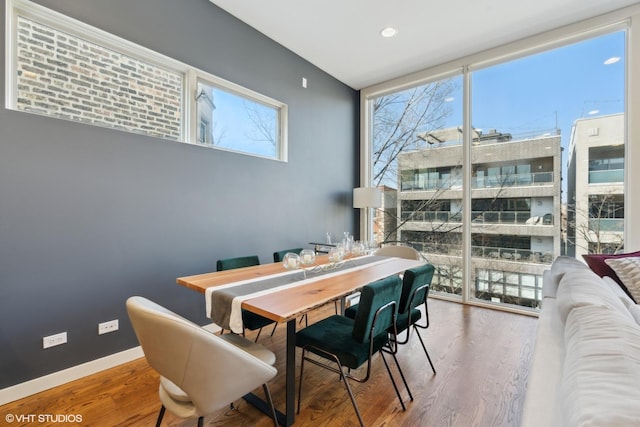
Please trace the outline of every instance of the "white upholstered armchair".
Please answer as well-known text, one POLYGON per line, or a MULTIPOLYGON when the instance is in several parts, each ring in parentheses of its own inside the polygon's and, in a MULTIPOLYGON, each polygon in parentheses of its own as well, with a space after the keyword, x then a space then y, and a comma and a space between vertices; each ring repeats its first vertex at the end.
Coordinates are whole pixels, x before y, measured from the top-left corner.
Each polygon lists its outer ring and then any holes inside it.
POLYGON ((278 424, 269 390, 266 383, 276 375, 275 356, 272 352, 262 346, 233 334, 217 336, 161 306, 143 297, 135 296, 129 298, 125 304, 136 335, 150 366, 160 374, 159 394, 162 404, 157 423, 159 427, 166 409, 181 418, 198 418, 198 426, 202 425, 203 417, 226 406, 262 385, 274 419, 274 424, 278 424))

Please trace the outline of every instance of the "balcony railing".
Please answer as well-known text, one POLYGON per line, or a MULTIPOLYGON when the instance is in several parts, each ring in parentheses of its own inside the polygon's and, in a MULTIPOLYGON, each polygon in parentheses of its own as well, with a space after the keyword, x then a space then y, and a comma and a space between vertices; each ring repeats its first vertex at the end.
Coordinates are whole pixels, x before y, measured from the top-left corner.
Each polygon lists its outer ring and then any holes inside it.
MULTIPOLYGON (((514 174, 506 175, 494 175, 472 178, 472 188, 478 189, 481 188, 492 188, 522 186, 548 184, 553 182, 553 172, 539 172, 535 173, 514 174)), ((446 179, 431 180, 421 183, 417 183, 411 179, 401 181, 401 187, 402 191, 431 191, 462 188, 462 180, 458 178, 444 178, 446 179)))
POLYGON ((479 257, 499 260, 516 261, 550 264, 553 259, 553 253, 547 252, 534 251, 526 249, 500 248, 496 247, 476 246, 472 246, 472 257, 479 257))
POLYGON ((471 216, 473 223, 507 224, 525 224, 531 217, 530 212, 514 211, 472 211, 472 216, 471 216))
POLYGON ((403 221, 437 222, 447 223, 448 222, 456 222, 458 223, 462 221, 461 213, 455 213, 439 211, 402 211, 401 217, 403 221))
POLYGON ((553 172, 538 172, 536 173, 510 174, 508 175, 494 175, 479 177, 474 177, 472 181, 472 188, 491 188, 502 187, 525 186, 540 184, 548 184, 553 182, 553 172))
MULTIPOLYGON (((540 264, 550 264, 553 260, 554 256, 552 252, 544 252, 525 249, 507 248, 484 246, 472 246, 472 257, 478 258, 491 259, 498 261, 505 261, 524 262, 540 264)), ((410 242, 415 249, 426 254, 430 254, 445 255, 461 257, 462 249, 460 244, 428 243, 414 242, 410 242)))
MULTIPOLYGON (((553 215, 549 214, 539 217, 532 217, 530 212, 514 211, 472 211, 472 221, 476 224, 516 224, 539 225, 553 225, 553 215)), ((402 211, 401 215, 402 221, 429 222, 440 222, 444 223, 451 222, 461 222, 461 213, 454 213, 438 211, 402 211)))
POLYGON ((624 219, 618 218, 596 218, 594 219, 589 219, 589 230, 596 232, 624 232, 624 219))
POLYGON ((462 178, 456 178, 452 179, 450 178, 444 178, 446 179, 429 180, 425 182, 420 183, 416 183, 412 180, 402 181, 401 186, 402 191, 432 191, 449 189, 454 188, 458 189, 462 188, 462 178))
POLYGON ((624 169, 615 169, 611 170, 589 171, 589 183, 620 183, 624 182, 624 169))

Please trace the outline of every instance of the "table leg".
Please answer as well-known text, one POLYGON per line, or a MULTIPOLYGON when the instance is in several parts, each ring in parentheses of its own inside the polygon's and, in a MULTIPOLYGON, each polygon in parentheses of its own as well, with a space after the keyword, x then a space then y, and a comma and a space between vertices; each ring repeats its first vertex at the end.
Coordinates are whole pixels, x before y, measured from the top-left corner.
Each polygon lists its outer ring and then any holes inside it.
MULTIPOLYGON (((288 427, 294 424, 295 418, 295 348, 296 318, 287 322, 285 376, 285 414, 276 409, 276 414, 278 422, 281 426, 288 427)), ((270 408, 264 400, 251 392, 243 397, 248 402, 266 414, 271 416, 271 412, 270 408)))

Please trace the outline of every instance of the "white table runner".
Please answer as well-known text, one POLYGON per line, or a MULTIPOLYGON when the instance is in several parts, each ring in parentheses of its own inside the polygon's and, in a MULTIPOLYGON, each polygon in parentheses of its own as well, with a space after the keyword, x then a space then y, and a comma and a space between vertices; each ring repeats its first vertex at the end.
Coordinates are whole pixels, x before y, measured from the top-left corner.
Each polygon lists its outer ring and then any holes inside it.
POLYGON ((353 271, 360 270, 386 261, 388 257, 368 255, 347 260, 335 265, 324 265, 305 270, 296 270, 279 273, 258 279, 250 279, 213 287, 206 289, 205 294, 206 312, 207 316, 224 329, 228 329, 235 333, 243 333, 242 311, 241 306, 243 301, 294 287, 312 283, 319 280, 337 276, 353 271))

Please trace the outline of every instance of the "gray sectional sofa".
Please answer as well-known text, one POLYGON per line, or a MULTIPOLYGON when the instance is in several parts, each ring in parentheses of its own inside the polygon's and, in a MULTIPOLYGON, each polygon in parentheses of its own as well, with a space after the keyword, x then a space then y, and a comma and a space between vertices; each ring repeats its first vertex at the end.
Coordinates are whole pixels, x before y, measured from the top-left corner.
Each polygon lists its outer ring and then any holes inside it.
POLYGON ((544 276, 543 299, 525 400, 522 427, 583 426, 640 426, 640 308, 611 277, 599 277, 585 264, 574 258, 558 257, 544 276))

